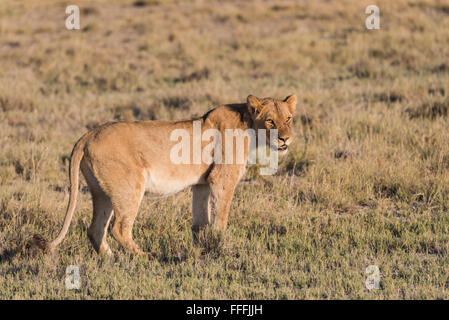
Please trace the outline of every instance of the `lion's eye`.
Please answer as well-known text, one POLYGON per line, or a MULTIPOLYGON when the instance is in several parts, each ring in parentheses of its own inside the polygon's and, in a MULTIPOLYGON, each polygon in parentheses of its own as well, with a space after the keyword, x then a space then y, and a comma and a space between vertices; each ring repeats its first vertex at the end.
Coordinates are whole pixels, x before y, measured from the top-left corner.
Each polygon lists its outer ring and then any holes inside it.
POLYGON ((273 120, 269 119, 267 121, 266 119, 266 124, 270 127, 272 128, 275 127, 275 124, 273 120))
POLYGON ((290 123, 292 119, 292 117, 291 116, 287 118, 286 123, 290 123))

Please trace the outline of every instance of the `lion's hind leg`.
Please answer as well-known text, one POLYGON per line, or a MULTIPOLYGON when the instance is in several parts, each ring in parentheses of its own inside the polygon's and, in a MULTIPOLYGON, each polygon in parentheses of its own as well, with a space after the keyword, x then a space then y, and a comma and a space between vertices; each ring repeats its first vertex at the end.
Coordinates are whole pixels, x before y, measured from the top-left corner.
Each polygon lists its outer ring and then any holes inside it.
POLYGON ((112 256, 112 252, 106 240, 108 227, 113 213, 111 200, 101 187, 97 180, 92 173, 92 170, 84 160, 81 164, 81 168, 84 176, 89 187, 89 190, 92 196, 93 208, 93 215, 91 224, 88 230, 88 236, 95 250, 100 254, 106 254, 112 256))
POLYGON ((95 250, 100 254, 106 254, 112 256, 112 252, 106 240, 108 227, 113 213, 111 200, 109 198, 104 192, 97 190, 92 192, 93 208, 93 215, 92 222, 88 230, 88 235, 91 242, 95 250))
POLYGON ((117 197, 112 199, 115 218, 114 224, 112 230, 112 234, 117 241, 127 250, 134 254, 144 254, 144 253, 132 238, 132 230, 142 198, 144 190, 136 190, 125 195, 122 194, 121 197, 117 197))

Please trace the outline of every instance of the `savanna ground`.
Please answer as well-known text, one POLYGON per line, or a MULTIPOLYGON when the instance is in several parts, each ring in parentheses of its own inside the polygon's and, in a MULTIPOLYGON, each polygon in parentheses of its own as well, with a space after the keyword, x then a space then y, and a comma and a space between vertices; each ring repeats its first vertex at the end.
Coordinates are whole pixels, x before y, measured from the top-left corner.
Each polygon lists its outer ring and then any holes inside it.
POLYGON ((0 1, 0 298, 141 299, 336 299, 449 299, 449 145, 449 3, 442 1, 206 1, 49 1, 0 1), (191 190, 157 201, 144 198, 134 229, 135 240, 146 250, 159 254, 153 261, 130 256, 109 238, 116 259, 98 257, 85 234, 91 218, 91 200, 83 179, 77 209, 68 235, 55 255, 32 254, 22 248, 35 232, 52 239, 60 230, 68 198, 67 172, 70 153, 76 140, 91 127, 115 119, 178 119, 201 114, 218 104, 244 101, 248 95, 282 97, 296 92, 300 100, 295 118, 296 139, 275 176, 259 176, 257 168, 250 168, 233 201, 228 230, 222 234, 206 233, 201 247, 193 246, 191 232, 191 190), (65 27, 65 6, 76 3, 81 9, 81 31, 68 31, 65 27), (365 6, 377 4, 381 11, 381 30, 365 29, 365 6), (79 265, 81 273, 81 290, 66 290, 65 273, 67 265, 79 265), (380 289, 368 291, 365 286, 365 269, 371 264, 380 268, 380 289))

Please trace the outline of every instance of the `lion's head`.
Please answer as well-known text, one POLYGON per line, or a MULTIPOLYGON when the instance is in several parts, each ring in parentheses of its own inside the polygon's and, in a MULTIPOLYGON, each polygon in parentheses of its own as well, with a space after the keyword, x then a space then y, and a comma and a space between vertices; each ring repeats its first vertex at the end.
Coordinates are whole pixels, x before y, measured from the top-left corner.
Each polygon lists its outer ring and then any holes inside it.
POLYGON ((295 94, 286 97, 284 100, 279 100, 272 98, 264 98, 260 99, 252 95, 248 96, 247 101, 248 109, 253 119, 254 124, 252 129, 259 130, 266 130, 267 142, 268 146, 270 143, 270 129, 278 129, 278 138, 275 144, 278 149, 279 155, 284 155, 287 153, 289 144, 292 142, 292 135, 293 115, 295 114, 297 99, 295 94))

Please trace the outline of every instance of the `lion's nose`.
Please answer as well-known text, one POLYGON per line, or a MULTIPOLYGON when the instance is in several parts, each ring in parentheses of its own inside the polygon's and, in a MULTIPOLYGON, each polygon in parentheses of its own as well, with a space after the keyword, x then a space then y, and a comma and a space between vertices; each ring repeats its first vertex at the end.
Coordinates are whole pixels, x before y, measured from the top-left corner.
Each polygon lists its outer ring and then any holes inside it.
POLYGON ((279 137, 278 139, 281 143, 281 145, 284 144, 288 144, 290 139, 289 137, 279 137))

